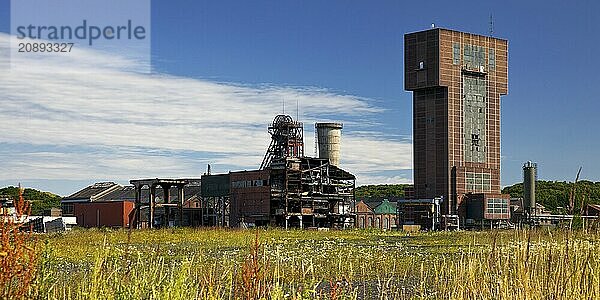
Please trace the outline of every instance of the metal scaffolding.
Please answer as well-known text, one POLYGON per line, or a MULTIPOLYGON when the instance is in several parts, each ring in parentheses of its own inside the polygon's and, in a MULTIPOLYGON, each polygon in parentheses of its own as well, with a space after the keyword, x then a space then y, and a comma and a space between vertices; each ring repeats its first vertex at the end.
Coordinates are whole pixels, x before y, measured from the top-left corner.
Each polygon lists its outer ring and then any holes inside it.
POLYGON ((269 167, 271 163, 274 159, 287 158, 296 158, 304 156, 303 127, 303 122, 294 121, 290 115, 277 115, 269 126, 269 132, 272 139, 269 147, 264 157, 260 167, 261 170, 269 167))
POLYGON ((337 167, 331 165, 327 159, 304 157, 300 158, 289 158, 274 160, 271 165, 271 225, 286 227, 332 227, 339 228, 348 227, 354 224, 355 215, 353 211, 354 199, 355 176, 337 167))

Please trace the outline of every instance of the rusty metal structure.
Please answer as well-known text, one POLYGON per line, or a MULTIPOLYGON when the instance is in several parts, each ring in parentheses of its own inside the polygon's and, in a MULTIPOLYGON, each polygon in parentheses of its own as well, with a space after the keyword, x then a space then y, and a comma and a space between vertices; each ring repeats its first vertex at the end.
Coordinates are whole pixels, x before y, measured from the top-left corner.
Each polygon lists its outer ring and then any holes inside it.
POLYGON ((273 159, 284 158, 295 158, 304 156, 303 126, 303 122, 294 121, 290 115, 277 115, 269 126, 268 130, 271 136, 271 143, 263 159, 260 169, 262 170, 268 167, 271 163, 273 159))
POLYGON ((353 212, 354 200, 355 176, 332 164, 328 158, 304 157, 303 123, 293 120, 289 115, 277 115, 268 128, 272 139, 261 165, 261 170, 268 169, 270 173, 269 183, 270 187, 270 213, 269 224, 286 228, 291 227, 343 227, 352 226, 355 216, 353 212))
POLYGON ((301 228, 308 227, 323 227, 342 228, 351 226, 355 223, 354 200, 355 176, 350 173, 330 164, 328 159, 305 157, 298 158, 283 158, 275 159, 270 166, 271 174, 270 178, 271 190, 271 224, 276 226, 301 228))
MULTIPOLYGON (((288 115, 277 115, 268 128, 271 141, 259 169, 255 170, 231 172, 224 174, 213 174, 209 171, 199 179, 182 178, 178 179, 154 178, 130 180, 131 189, 135 191, 135 209, 129 214, 130 226, 136 228, 170 227, 175 226, 216 226, 231 227, 272 226, 304 228, 313 227, 343 228, 353 226, 355 222, 354 203, 355 176, 332 163, 330 158, 317 158, 304 156, 303 123, 296 121, 288 115), (189 188, 193 184, 199 192, 199 198, 185 196, 184 188, 189 188)), ((341 138, 339 133, 336 142, 341 138)))
POLYGON ((351 227, 355 223, 354 200, 355 176, 332 164, 328 158, 304 157, 303 123, 295 120, 288 115, 277 115, 267 129, 272 138, 259 169, 212 175, 207 173, 202 178, 202 207, 210 207, 209 200, 216 199, 226 203, 226 213, 220 215, 219 225, 232 227, 269 226, 304 228, 309 227, 321 227, 338 228, 351 227))

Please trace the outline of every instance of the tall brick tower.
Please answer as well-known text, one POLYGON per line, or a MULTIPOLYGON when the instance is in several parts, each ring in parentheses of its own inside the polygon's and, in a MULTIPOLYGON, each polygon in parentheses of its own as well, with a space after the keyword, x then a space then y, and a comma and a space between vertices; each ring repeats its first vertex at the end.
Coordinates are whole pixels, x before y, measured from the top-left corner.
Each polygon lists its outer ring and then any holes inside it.
MULTIPOLYGON (((482 198, 500 198, 500 95, 507 95, 508 85, 508 42, 502 39, 438 28, 405 34, 405 89, 413 92, 414 193, 416 198, 431 198, 443 196, 442 214, 460 215, 462 220, 467 211, 462 202, 470 194, 483 196, 482 198)), ((493 213, 494 201, 490 201, 492 209, 493 213)))

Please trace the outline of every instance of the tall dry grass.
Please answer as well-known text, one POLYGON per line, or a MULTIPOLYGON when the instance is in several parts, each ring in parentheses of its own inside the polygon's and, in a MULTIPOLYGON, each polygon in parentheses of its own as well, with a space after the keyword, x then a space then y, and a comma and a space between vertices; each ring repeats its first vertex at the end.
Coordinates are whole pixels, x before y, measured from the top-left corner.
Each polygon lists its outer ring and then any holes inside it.
POLYGON ((40 274, 36 281, 38 294, 48 299, 549 299, 599 299, 600 272, 598 265, 600 234, 555 230, 411 233, 366 231, 358 230, 323 232, 271 230, 212 230, 174 229, 170 230, 117 231, 85 230, 50 237, 40 265, 40 274))
POLYGON ((533 230, 522 230, 502 235, 494 234, 492 246, 482 251, 474 251, 467 249, 457 257, 449 259, 442 256, 428 265, 422 265, 421 278, 424 284, 419 291, 419 296, 426 298, 463 299, 600 299, 600 244, 597 233, 593 235, 583 235, 579 232, 563 231, 558 232, 533 230))

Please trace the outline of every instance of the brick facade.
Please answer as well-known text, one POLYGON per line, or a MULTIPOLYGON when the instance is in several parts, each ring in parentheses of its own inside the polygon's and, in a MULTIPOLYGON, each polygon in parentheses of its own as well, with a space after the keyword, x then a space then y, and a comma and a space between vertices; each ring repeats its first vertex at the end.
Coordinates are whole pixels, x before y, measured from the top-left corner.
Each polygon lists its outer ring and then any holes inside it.
POLYGON ((502 39, 437 28, 405 35, 405 89, 413 92, 414 189, 416 198, 431 198, 443 196, 445 200, 442 209, 443 214, 454 214, 458 212, 463 200, 468 193, 479 193, 500 194, 500 96, 508 93, 508 42, 502 39))

